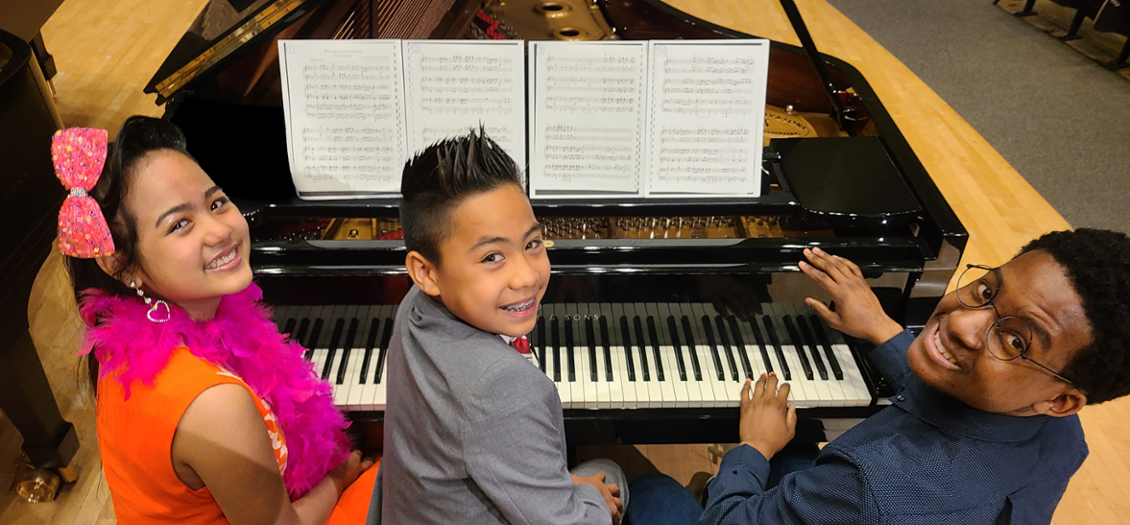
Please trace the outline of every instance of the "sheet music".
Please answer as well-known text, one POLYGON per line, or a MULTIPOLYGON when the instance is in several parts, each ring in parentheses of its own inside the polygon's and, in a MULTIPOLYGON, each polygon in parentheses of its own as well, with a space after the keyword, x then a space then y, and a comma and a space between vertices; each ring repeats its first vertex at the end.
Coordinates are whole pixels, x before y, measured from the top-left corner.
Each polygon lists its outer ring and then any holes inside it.
POLYGON ((738 40, 732 41, 651 41, 651 77, 649 97, 647 164, 647 195, 678 196, 756 196, 760 195, 762 144, 769 44, 767 40, 738 40))
POLYGON ((537 197, 580 198, 596 196, 625 197, 643 197, 643 191, 647 48, 647 41, 605 41, 601 42, 530 42, 531 133, 530 196, 537 197))
POLYGON ((524 42, 519 40, 495 41, 461 40, 405 40, 404 46, 405 89, 408 112, 408 144, 410 152, 419 152, 439 140, 465 134, 472 128, 477 129, 481 122, 489 136, 504 149, 521 169, 526 169, 525 91, 524 42))
POLYGON ((299 196, 306 199, 355 198, 394 196, 399 192, 402 169, 407 154, 400 40, 284 40, 279 42, 279 50, 288 151, 292 176, 299 196))

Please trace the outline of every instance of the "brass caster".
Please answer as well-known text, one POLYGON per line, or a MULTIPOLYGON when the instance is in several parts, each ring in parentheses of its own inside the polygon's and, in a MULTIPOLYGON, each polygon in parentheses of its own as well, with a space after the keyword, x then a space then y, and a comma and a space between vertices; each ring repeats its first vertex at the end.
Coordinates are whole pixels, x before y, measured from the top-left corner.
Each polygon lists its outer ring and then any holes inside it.
POLYGON ((15 485, 15 489, 20 498, 29 503, 49 502, 55 500, 61 481, 59 475, 49 469, 37 469, 27 472, 15 485))

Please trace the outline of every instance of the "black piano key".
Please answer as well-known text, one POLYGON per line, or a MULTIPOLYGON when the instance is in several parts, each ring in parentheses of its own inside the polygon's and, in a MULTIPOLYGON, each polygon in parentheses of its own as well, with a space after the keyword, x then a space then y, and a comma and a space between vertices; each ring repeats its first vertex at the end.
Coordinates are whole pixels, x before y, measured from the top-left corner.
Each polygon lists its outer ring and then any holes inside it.
MULTIPOLYGON (((782 370, 783 378, 787 381, 791 381, 791 371, 786 360, 770 316, 766 315, 762 319, 770 343, 773 347, 778 358, 778 363, 782 370)), ((769 362, 767 358, 766 362, 769 362)))
POLYGON ((803 316, 796 316, 796 322, 801 335, 809 349, 818 374, 823 381, 827 381, 829 377, 827 369, 820 355, 818 347, 809 329, 808 323, 803 316))
POLYGON ((746 378, 753 378, 753 371, 746 349, 746 345, 736 318, 731 315, 726 318, 736 345, 744 373, 746 378))
POLYGON ((574 334, 571 317, 566 316, 563 327, 565 338, 565 344, 567 357, 566 361, 567 367, 567 377, 569 382, 575 382, 576 378, 575 347, 574 334))
POLYGON ((626 316, 620 316, 620 327, 622 340, 626 362, 626 366, 628 374, 628 380, 632 382, 636 382, 636 375, 633 357, 631 351, 631 342, 629 325, 626 316))
POLYGON ((596 343, 594 328, 591 317, 585 317, 585 329, 584 333, 587 340, 585 342, 588 350, 589 364, 589 371, 590 381, 594 383, 598 381, 598 367, 596 343))
POLYGON ((639 349, 639 355, 640 367, 642 371, 642 381, 647 382, 651 380, 650 368, 646 351, 646 345, 641 320, 639 316, 635 316, 633 322, 637 346, 639 349))
POLYGON ((539 344, 541 345, 541 352, 534 355, 539 361, 540 368, 543 373, 546 373, 547 362, 546 364, 547 357, 545 347, 546 342, 545 325, 545 318, 540 316, 538 317, 535 332, 536 336, 534 345, 530 345, 532 349, 539 344))
POLYGON ((344 327, 344 319, 339 318, 335 321, 328 350, 327 358, 320 376, 324 380, 329 380, 329 376, 335 359, 344 327))
POLYGON ((712 357, 718 380, 723 381, 725 380, 724 368, 717 350, 717 345, 709 318, 704 315, 701 319, 701 324, 703 328, 712 357))
POLYGON ((359 324, 358 320, 354 318, 350 322, 349 326, 346 332, 346 337, 342 344, 343 353, 336 380, 336 384, 340 385, 345 384, 347 370, 352 351, 355 346, 355 340, 359 324))
POLYGON ((684 335, 687 341, 688 351, 692 367, 693 374, 696 381, 702 381, 701 366, 698 357, 696 345, 693 334, 694 333, 688 316, 682 316, 681 321, 684 335))
POLYGON ((665 381, 665 372, 661 356, 660 341, 657 332, 654 317, 647 316, 648 334, 651 340, 651 344, 655 365, 656 374, 658 381, 665 381))
MULTIPOLYGON (((369 367, 373 352, 376 346, 378 334, 379 322, 379 318, 372 318, 371 321, 367 339, 365 345, 365 354, 361 369, 361 377, 360 384, 366 384, 369 376, 369 367)), ((384 363, 378 363, 379 366, 384 363)))
POLYGON ((383 373, 386 368, 384 364, 386 360, 393 329, 393 318, 389 317, 385 317, 383 321, 384 326, 379 344, 378 363, 378 368, 376 372, 376 378, 375 383, 378 384, 383 380, 383 373))
POLYGON ((733 352, 734 350, 728 335, 728 331, 722 316, 716 314, 715 321, 718 332, 731 373, 731 376, 735 382, 739 380, 739 373, 733 352))
POLYGON ((612 361, 611 356, 611 342, 608 329, 606 316, 602 315, 599 318, 599 326, 605 366, 606 381, 611 382, 615 381, 612 361))
POLYGON ((821 321, 817 316, 813 315, 811 318, 811 323, 816 336, 824 350, 834 377, 838 380, 844 380, 843 371, 836 357, 826 334, 823 329, 821 321))
POLYGON ((686 366, 683 356, 683 353, 677 331, 677 327, 673 316, 668 316, 667 319, 668 332, 670 333, 671 341, 673 347, 675 351, 676 360, 679 376, 681 381, 687 381, 686 366))
POLYGON ((783 320, 787 333, 790 339, 801 364, 806 379, 813 380, 813 370, 810 364, 803 347, 803 343, 800 339, 791 316, 785 315, 783 320))
POLYGON ((313 347, 306 342, 305 338, 310 326, 310 322, 308 318, 305 318, 300 321, 297 336, 292 339, 297 342, 306 349, 303 356, 305 360, 309 361, 312 359, 313 347))
POLYGON ((767 351, 767 344, 763 338, 755 317, 749 319, 749 325, 754 336, 756 344, 762 357, 767 372, 774 372, 773 366, 767 351))
POLYGON ((559 324, 558 320, 555 315, 550 318, 551 328, 551 351, 553 352, 554 358, 553 373, 555 382, 561 382, 561 361, 560 344, 561 342, 559 324))
POLYGON ((293 340, 293 331, 297 322, 294 318, 288 318, 285 323, 283 329, 281 333, 285 334, 293 340))

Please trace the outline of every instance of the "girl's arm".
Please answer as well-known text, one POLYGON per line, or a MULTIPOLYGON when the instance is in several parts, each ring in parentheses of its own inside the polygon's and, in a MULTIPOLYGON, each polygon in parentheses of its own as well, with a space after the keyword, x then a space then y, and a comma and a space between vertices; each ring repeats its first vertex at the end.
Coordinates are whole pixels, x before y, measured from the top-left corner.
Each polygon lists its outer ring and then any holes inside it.
POLYGON ((291 502, 285 489, 269 437, 260 414, 247 390, 236 383, 213 386, 200 394, 181 417, 172 444, 172 461, 178 476, 192 490, 207 486, 231 525, 322 525, 329 517, 341 493, 362 471, 359 453, 355 452, 344 466, 332 472, 301 499, 291 502))

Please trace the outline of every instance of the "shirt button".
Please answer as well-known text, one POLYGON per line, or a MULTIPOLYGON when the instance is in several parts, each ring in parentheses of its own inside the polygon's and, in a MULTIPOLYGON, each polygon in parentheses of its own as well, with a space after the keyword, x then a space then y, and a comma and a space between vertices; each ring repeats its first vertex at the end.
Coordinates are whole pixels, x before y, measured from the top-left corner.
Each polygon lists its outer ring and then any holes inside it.
POLYGON ((905 396, 900 394, 901 395, 897 395, 896 398, 899 401, 905 401, 905 396))

